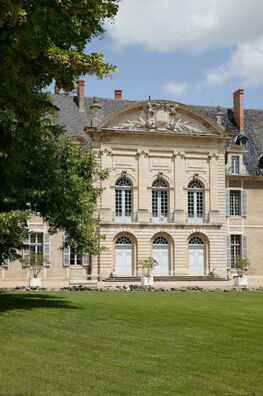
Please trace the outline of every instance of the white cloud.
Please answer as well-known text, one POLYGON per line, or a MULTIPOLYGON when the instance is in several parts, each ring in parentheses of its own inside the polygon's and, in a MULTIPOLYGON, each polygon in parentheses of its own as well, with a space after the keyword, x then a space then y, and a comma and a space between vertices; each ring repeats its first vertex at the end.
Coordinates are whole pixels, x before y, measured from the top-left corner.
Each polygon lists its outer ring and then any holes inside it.
POLYGON ((263 84, 263 37, 251 43, 243 43, 239 45, 236 51, 235 50, 228 62, 218 67, 207 72, 206 81, 208 84, 212 85, 224 83, 225 81, 229 79, 233 80, 238 79, 244 87, 255 87, 263 84))
POLYGON ((114 24, 110 24, 106 27, 114 41, 115 48, 121 48, 131 45, 140 45, 146 49, 166 53, 178 50, 194 53, 200 53, 207 50, 219 48, 235 48, 232 56, 226 63, 207 72, 206 82, 210 84, 220 84, 231 78, 235 78, 247 86, 254 86, 263 83, 263 26, 262 22, 263 8, 263 0, 189 0, 185 1, 177 0, 121 0, 119 10, 114 24))
POLYGON ((221 46, 231 46, 236 45, 243 41, 249 41, 263 35, 262 21, 263 5, 262 0, 188 0, 183 2, 179 0, 121 0, 119 10, 114 24, 109 24, 108 29, 117 46, 122 47, 129 45, 141 45, 150 50, 165 52, 173 51, 179 49, 197 52, 221 46))
POLYGON ((167 92, 175 96, 183 96, 186 94, 186 90, 187 90, 189 84, 187 83, 179 83, 171 82, 163 86, 163 89, 167 92))

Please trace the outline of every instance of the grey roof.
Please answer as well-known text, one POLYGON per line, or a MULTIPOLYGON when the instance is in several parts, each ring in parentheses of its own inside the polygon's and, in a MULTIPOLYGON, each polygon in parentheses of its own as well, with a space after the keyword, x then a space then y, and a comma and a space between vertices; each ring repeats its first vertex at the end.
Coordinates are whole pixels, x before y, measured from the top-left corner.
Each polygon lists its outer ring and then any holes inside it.
MULTIPOLYGON (((89 145, 89 138, 84 131, 85 127, 90 125, 91 119, 94 116, 90 108, 93 103, 93 97, 85 97, 85 111, 80 112, 77 103, 76 97, 63 94, 53 96, 54 103, 60 110, 56 119, 59 124, 64 125, 68 135, 73 136, 80 136, 84 138, 89 145)), ((263 110, 246 109, 244 113, 245 121, 245 130, 244 134, 248 139, 246 150, 244 154, 244 163, 246 167, 248 175, 254 176, 262 174, 258 166, 258 159, 263 151, 263 110)), ((99 117, 101 120, 110 114, 127 106, 137 102, 129 100, 119 100, 103 98, 98 98, 98 102, 101 107, 99 117)), ((235 123, 232 109, 225 108, 221 108, 224 115, 222 122, 222 126, 232 139, 226 145, 235 144, 235 139, 240 133, 235 123)), ((216 119, 217 108, 212 106, 190 106, 203 113, 215 121, 216 119)))

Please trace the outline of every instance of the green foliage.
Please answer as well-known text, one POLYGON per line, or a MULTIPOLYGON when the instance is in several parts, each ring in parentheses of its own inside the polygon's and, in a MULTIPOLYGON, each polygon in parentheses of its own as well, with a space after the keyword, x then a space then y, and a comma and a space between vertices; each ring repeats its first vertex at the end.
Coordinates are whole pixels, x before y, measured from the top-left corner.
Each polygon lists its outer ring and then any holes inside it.
POLYGON ((26 224, 30 214, 37 212, 49 223, 51 232, 61 229, 67 230, 68 242, 78 246, 80 252, 100 252, 100 238, 94 234, 99 221, 93 217, 96 201, 102 190, 93 187, 93 183, 106 177, 106 172, 101 172, 97 166, 96 159, 83 148, 73 146, 69 138, 64 135, 63 129, 44 117, 58 109, 52 103, 50 94, 42 91, 54 80, 60 88, 69 91, 74 90, 76 79, 83 74, 93 74, 100 78, 111 75, 117 68, 105 62, 102 54, 88 53, 86 46, 94 37, 103 37, 105 20, 114 18, 118 9, 118 0, 0 0, 0 50, 2 62, 0 62, 0 241, 0 264, 8 258, 19 258, 15 249, 21 249, 27 231, 26 224))
POLYGON ((242 258, 241 256, 237 256, 239 257, 236 257, 236 267, 240 272, 244 272, 248 267, 250 263, 248 258, 242 258))
POLYGON ((113 19, 118 9, 118 0, 0 0, 0 50, 2 62, 0 64, 0 107, 13 111, 19 119, 26 119, 31 114, 43 114, 52 109, 49 95, 40 91, 51 84, 52 80, 56 80, 58 86, 69 92, 74 89, 74 82, 81 74, 94 74, 99 78, 110 75, 116 71, 116 67, 106 63, 102 54, 93 53, 87 54, 88 48, 87 44, 95 37, 103 37, 104 29, 103 24, 106 19, 113 19))
POLYGON ((20 256, 15 248, 20 249, 23 247, 23 241, 27 235, 27 221, 30 215, 30 210, 11 210, 7 212, 0 213, 0 265, 7 263, 8 259, 12 260, 20 258, 20 256))
POLYGON ((43 265, 45 265, 49 264, 48 260, 45 259, 42 254, 37 254, 30 252, 29 254, 22 262, 25 267, 29 267, 32 274, 35 279, 41 271, 43 267, 43 265))
POLYGON ((149 257, 145 259, 141 259, 139 262, 138 267, 142 270, 142 274, 145 276, 150 276, 152 273, 153 268, 157 265, 158 265, 158 262, 156 260, 149 256, 149 257))
POLYGON ((66 230, 69 244, 77 245, 80 252, 99 253, 101 236, 96 235, 96 229, 99 223, 93 214, 96 207, 96 202, 101 193, 101 189, 93 186, 96 181, 105 179, 108 173, 99 169, 95 156, 84 147, 72 144, 70 137, 66 136, 62 127, 56 126, 52 120, 32 116, 27 126, 17 121, 12 114, 0 110, 0 146, 2 154, 0 158, 0 260, 6 259, 11 252, 15 254, 14 247, 20 250, 27 232, 27 220, 32 213, 39 213, 49 225, 51 233, 61 229, 66 230))

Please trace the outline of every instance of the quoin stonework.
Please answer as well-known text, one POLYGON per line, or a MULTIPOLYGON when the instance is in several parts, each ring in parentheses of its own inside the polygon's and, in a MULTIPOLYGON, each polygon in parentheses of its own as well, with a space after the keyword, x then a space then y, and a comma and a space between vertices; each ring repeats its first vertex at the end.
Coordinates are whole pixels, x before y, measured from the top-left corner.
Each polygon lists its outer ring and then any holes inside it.
MULTIPOLYGON (((101 183, 103 193, 99 201, 96 214, 102 221, 98 232, 106 236, 103 244, 106 249, 98 256, 79 256, 73 248, 63 248, 64 234, 48 235, 48 226, 37 216, 31 219, 29 225, 31 233, 27 242, 33 251, 42 253, 49 262, 43 269, 41 278, 65 280, 79 274, 90 274, 101 279, 113 278, 126 279, 139 275, 138 261, 152 255, 159 263, 154 269, 154 275, 162 280, 174 277, 202 277, 217 276, 224 279, 236 274, 236 260, 238 256, 250 259, 248 275, 263 276, 263 266, 261 258, 263 230, 263 110, 244 110, 244 90, 240 89, 234 93, 232 109, 216 107, 192 106, 167 100, 132 101, 122 100, 122 90, 115 90, 114 99, 84 97, 84 81, 81 79, 77 97, 62 94, 55 88, 54 102, 60 110, 57 121, 64 125, 74 144, 80 144, 95 152, 101 168, 110 170, 109 178, 101 183)), ((0 279, 27 279, 30 271, 17 261, 1 266, 0 279)))

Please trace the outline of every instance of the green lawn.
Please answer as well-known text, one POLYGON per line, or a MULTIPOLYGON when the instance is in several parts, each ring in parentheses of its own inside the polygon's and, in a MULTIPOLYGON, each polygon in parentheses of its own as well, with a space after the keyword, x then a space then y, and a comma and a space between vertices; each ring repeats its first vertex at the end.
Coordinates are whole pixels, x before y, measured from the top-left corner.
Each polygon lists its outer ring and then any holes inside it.
POLYGON ((257 292, 208 293, 128 292, 31 292, 0 292, 0 395, 203 395, 263 395, 263 322, 262 317, 263 293, 257 292))

